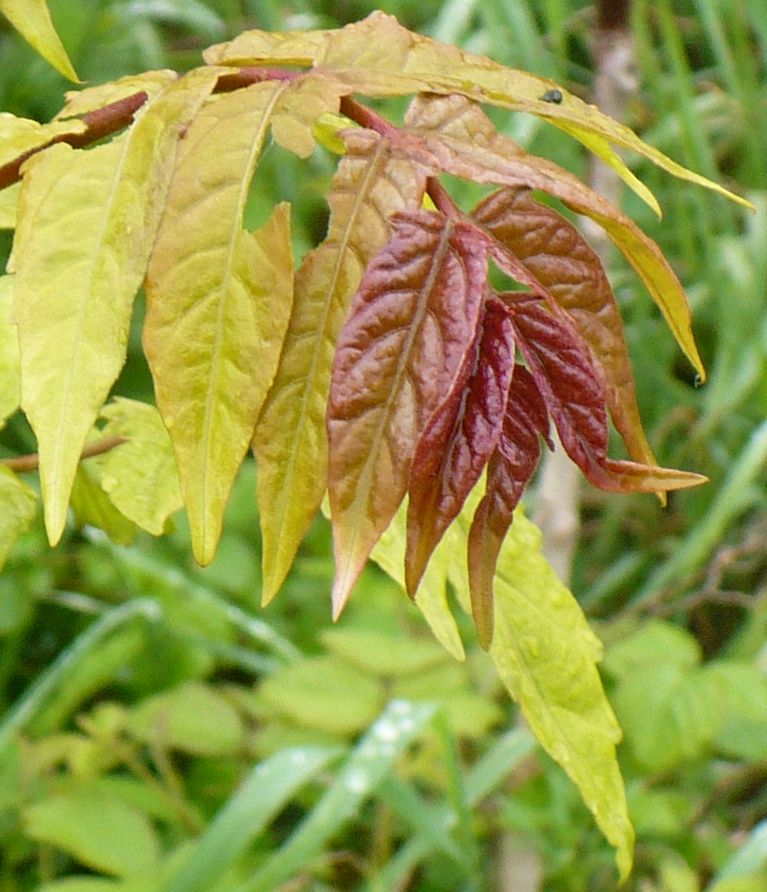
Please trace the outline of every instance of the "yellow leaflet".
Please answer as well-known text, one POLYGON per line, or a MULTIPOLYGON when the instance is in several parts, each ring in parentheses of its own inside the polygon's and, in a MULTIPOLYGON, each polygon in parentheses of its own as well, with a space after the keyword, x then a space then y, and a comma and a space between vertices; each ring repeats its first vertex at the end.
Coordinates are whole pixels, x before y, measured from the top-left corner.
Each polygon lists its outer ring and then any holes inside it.
POLYGON ((4 189, 0 190, 0 229, 14 229, 16 224, 16 214, 18 198, 20 187, 20 183, 16 183, 11 186, 4 189))
MULTIPOLYGON (((634 837, 615 749, 622 734, 606 697, 596 665, 602 655, 601 645, 592 633, 576 599, 560 581, 541 553, 541 532, 518 510, 499 559, 495 579, 495 632, 490 653, 505 686, 518 703, 537 739, 572 779, 607 840, 614 846, 621 880, 625 880, 631 870, 634 837)), ((461 515, 462 524, 467 530, 469 514, 461 515)))
POLYGON ((4 467, 0 466, 0 500, 3 505, 3 511, 0 517, 0 569, 3 567, 11 550, 21 534, 26 530, 35 515, 37 500, 36 493, 11 471, 4 467))
POLYGON ((103 437, 118 436, 126 438, 127 442, 102 455, 89 460, 89 466, 97 469, 101 487, 118 510, 136 524, 154 535, 162 535, 168 517, 182 506, 182 500, 177 469, 169 436, 156 408, 152 405, 123 398, 118 398, 103 408, 101 416, 108 421, 102 432, 103 437))
POLYGON ((6 419, 18 409, 20 400, 20 365, 18 339, 16 326, 10 322, 13 276, 1 276, 0 281, 0 427, 4 424, 6 419))
MULTIPOLYGON (((597 668, 603 652, 572 593, 561 583, 541 552, 541 533, 518 509, 500 554, 495 577, 495 635, 489 652, 510 695, 520 706, 529 725, 544 748, 557 761, 575 783, 605 837, 613 845, 621 877, 625 879, 631 868, 634 834, 628 816, 625 792, 615 752, 621 733, 605 695, 597 668)), ((434 552, 416 597, 436 637, 455 657, 464 654, 455 624, 446 602, 445 582, 450 581, 464 610, 470 611, 466 562, 468 531, 485 484, 481 482, 468 498, 460 514, 434 552)), ((402 586, 406 510, 402 507, 370 556, 402 586)))
POLYGON ((13 314, 19 328, 22 375, 22 406, 37 436, 46 525, 51 543, 58 542, 65 522, 68 499, 83 443, 124 361, 133 298, 141 282, 162 211, 177 148, 178 128, 192 117, 215 84, 216 73, 200 69, 171 84, 140 112, 133 127, 118 139, 89 151, 76 151, 61 143, 30 159, 25 165, 14 251, 16 275, 13 314))
POLYGON ((0 0, 0 9, 33 48, 66 78, 72 81, 79 81, 78 77, 54 28, 45 0, 0 0))
MULTIPOLYGON (((436 638, 452 656, 462 661, 466 658, 459 631, 447 600, 447 586, 449 570, 453 560, 451 556, 457 546, 460 551, 460 543, 456 544, 453 524, 448 530, 434 552, 419 585, 415 600, 436 638)), ((382 569, 400 585, 405 593, 404 564, 406 536, 407 500, 400 507, 391 524, 378 541, 370 556, 382 569)), ((465 543, 461 555, 465 557, 465 543)))
POLYGON ((150 99, 172 81, 178 78, 177 73, 171 70, 154 70, 135 75, 129 75, 107 83, 79 90, 66 91, 66 105, 56 114, 56 120, 84 114, 139 92, 145 92, 150 99))
POLYGON ((292 563, 296 550, 321 502, 327 479, 327 442, 325 420, 332 363, 338 334, 367 262, 389 238, 388 216, 396 211, 420 206, 425 178, 409 160, 391 157, 388 144, 369 131, 347 133, 347 154, 341 159, 329 195, 331 215, 327 239, 306 257, 296 277, 294 307, 277 374, 258 423, 253 443, 259 466, 258 493, 263 543, 263 599, 266 604, 278 591, 292 563))
POLYGON ((313 134, 316 141, 335 154, 342 155, 346 152, 346 145, 339 135, 340 131, 350 128, 359 127, 356 123, 342 115, 325 113, 314 123, 313 134))
POLYGON ((63 121, 54 121, 48 124, 40 124, 34 121, 17 117, 8 113, 0 112, 0 168, 30 151, 41 148, 51 142, 54 137, 61 135, 82 133, 88 128, 82 121, 77 120, 63 121))
POLYGON ((270 221, 255 234, 242 229, 242 217, 252 175, 272 118, 291 84, 271 81, 214 98, 194 119, 182 143, 164 215, 147 275, 147 314, 143 341, 154 379, 157 402, 174 446, 196 559, 204 565, 212 561, 220 534, 223 513, 234 477, 248 448, 261 405, 274 376, 292 304, 292 259, 288 205, 279 205, 270 221))
POLYGON ((214 45, 204 51, 203 56, 208 65, 218 64, 230 66, 251 65, 278 65, 307 66, 312 64, 319 50, 331 32, 322 30, 275 32, 252 30, 243 33, 230 42, 214 45))
POLYGON ((138 530, 137 526, 122 513, 109 498, 101 486, 97 478, 97 471, 92 458, 78 466, 73 483, 71 494, 71 506, 78 525, 95 527, 105 532, 113 543, 121 545, 128 545, 134 540, 138 530))
POLYGON ((673 175, 713 190, 746 207, 753 207, 749 202, 707 179, 684 168, 641 140, 633 131, 563 89, 550 80, 504 66, 485 57, 471 54, 409 31, 401 26, 393 16, 376 11, 364 20, 337 30, 273 34, 257 31, 247 32, 230 43, 211 48, 206 58, 209 63, 314 65, 330 71, 357 93, 373 96, 387 96, 421 92, 461 94, 477 101, 534 114, 563 129, 614 167, 628 185, 657 211, 658 205, 649 190, 639 182, 615 153, 610 150, 609 143, 636 151, 673 175), (564 100, 558 104, 544 101, 543 96, 552 88, 559 89, 564 100))

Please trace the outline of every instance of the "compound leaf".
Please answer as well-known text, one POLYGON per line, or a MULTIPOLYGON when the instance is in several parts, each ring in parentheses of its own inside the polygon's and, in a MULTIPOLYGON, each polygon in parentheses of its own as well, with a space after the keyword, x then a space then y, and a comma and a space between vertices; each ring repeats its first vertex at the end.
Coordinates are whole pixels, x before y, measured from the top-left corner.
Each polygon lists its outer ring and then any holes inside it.
POLYGON ((263 544, 263 601, 267 604, 280 588, 300 542, 320 504, 326 488, 327 446, 325 419, 332 364, 337 337, 368 261, 389 239, 388 217, 395 211, 420 207, 426 174, 408 159, 392 153, 389 143, 370 131, 351 131, 345 134, 347 153, 341 160, 328 196, 331 212, 328 235, 321 245, 307 255, 296 276, 294 306, 277 373, 257 426, 253 443, 259 469, 258 492, 263 544))
POLYGON ((288 205, 279 205, 270 221, 255 234, 242 229, 242 217, 253 172, 274 110, 291 85, 284 82, 266 82, 214 98, 195 118, 182 141, 165 211, 147 274, 147 311, 143 341, 154 379, 157 403, 174 445, 196 559, 203 565, 212 561, 220 534, 223 513, 234 478, 247 450, 261 406, 275 373, 292 303, 292 256, 288 205))
POLYGON ((175 156, 179 125, 193 116, 214 84, 215 72, 197 71, 171 84, 140 112, 129 133, 89 151, 76 151, 60 143, 31 158, 25 165, 15 245, 14 317, 19 329, 22 376, 22 406, 38 438, 46 525, 51 543, 57 542, 63 529, 71 484, 85 439, 124 361, 133 298, 141 282, 159 221, 175 156))
POLYGON ((328 411, 330 454, 328 484, 333 525, 336 572, 333 593, 334 614, 339 614, 375 542, 392 519, 407 490, 413 456, 430 418, 452 391, 475 337, 487 270, 485 244, 471 225, 427 211, 400 213, 393 218, 394 236, 368 266, 339 339, 334 365, 328 411))

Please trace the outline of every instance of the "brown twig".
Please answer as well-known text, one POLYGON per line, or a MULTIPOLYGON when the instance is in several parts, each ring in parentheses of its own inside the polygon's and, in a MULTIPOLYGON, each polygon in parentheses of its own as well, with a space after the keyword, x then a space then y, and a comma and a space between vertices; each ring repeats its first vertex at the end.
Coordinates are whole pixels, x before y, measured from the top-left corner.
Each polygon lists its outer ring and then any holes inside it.
MULTIPOLYGON (((81 460, 103 454, 127 442, 127 438, 120 436, 112 436, 87 444, 80 455, 81 460)), ((1 459, 0 464, 8 469, 17 473, 25 473, 35 471, 39 468, 39 453, 34 453, 27 455, 1 459)))
POLYGON ((81 148, 124 128, 132 122, 134 114, 148 99, 147 92, 141 91, 83 115, 82 120, 86 125, 86 130, 80 133, 63 134, 53 137, 46 143, 28 151, 0 168, 0 189, 10 186, 20 178, 20 168, 27 159, 43 149, 57 143, 65 143, 75 148, 81 148))

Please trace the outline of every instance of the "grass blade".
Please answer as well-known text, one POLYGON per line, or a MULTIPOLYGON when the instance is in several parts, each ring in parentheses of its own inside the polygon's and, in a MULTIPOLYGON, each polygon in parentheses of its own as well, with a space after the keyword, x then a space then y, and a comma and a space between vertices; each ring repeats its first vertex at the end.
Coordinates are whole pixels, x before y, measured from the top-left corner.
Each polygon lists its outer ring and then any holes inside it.
POLYGON ((179 870, 163 888, 163 892, 203 892, 213 885, 272 819, 286 804, 297 789, 325 768, 330 761, 343 751, 338 748, 324 748, 307 746, 282 750, 254 768, 239 788, 218 813, 179 870))
POLYGON ((356 813, 359 806, 376 788, 391 771, 398 757, 431 720, 436 709, 434 704, 417 704, 396 700, 390 703, 355 748, 333 783, 319 802, 290 838, 238 892, 270 892, 296 873, 305 870, 310 861, 321 853, 326 841, 356 813))

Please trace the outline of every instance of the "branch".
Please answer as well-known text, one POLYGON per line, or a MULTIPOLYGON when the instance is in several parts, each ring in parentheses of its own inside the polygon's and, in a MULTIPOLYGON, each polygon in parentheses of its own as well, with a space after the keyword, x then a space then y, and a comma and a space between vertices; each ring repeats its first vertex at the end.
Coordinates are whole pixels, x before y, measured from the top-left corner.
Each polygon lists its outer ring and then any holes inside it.
MULTIPOLYGON (((81 460, 93 457, 110 451, 118 446, 128 442, 127 438, 120 436, 112 436, 86 445, 81 454, 81 460)), ((28 455, 2 459, 0 464, 8 469, 17 473, 25 473, 34 471, 39 468, 39 453, 34 453, 28 455)))
MULTIPOLYGON (((63 134, 53 137, 49 141, 26 152, 0 168, 0 189, 6 188, 20 179, 20 168, 28 158, 56 143, 65 143, 75 148, 82 148, 123 129, 131 124, 136 111, 144 105, 149 95, 144 91, 140 91, 87 113, 82 116, 82 121, 86 124, 87 130, 76 134, 63 134)), ((259 82, 270 80, 293 80, 303 73, 298 71, 267 68, 246 67, 222 75, 218 80, 213 92, 218 93, 229 92, 259 82)))
POLYGON ((132 122, 134 114, 146 101, 148 97, 147 92, 141 91, 87 113, 81 117, 87 128, 84 132, 75 134, 63 134, 53 137, 46 143, 28 151, 0 168, 0 189, 6 188, 20 179, 20 167, 31 156, 55 143, 65 143, 75 148, 84 147, 126 127, 132 122))

